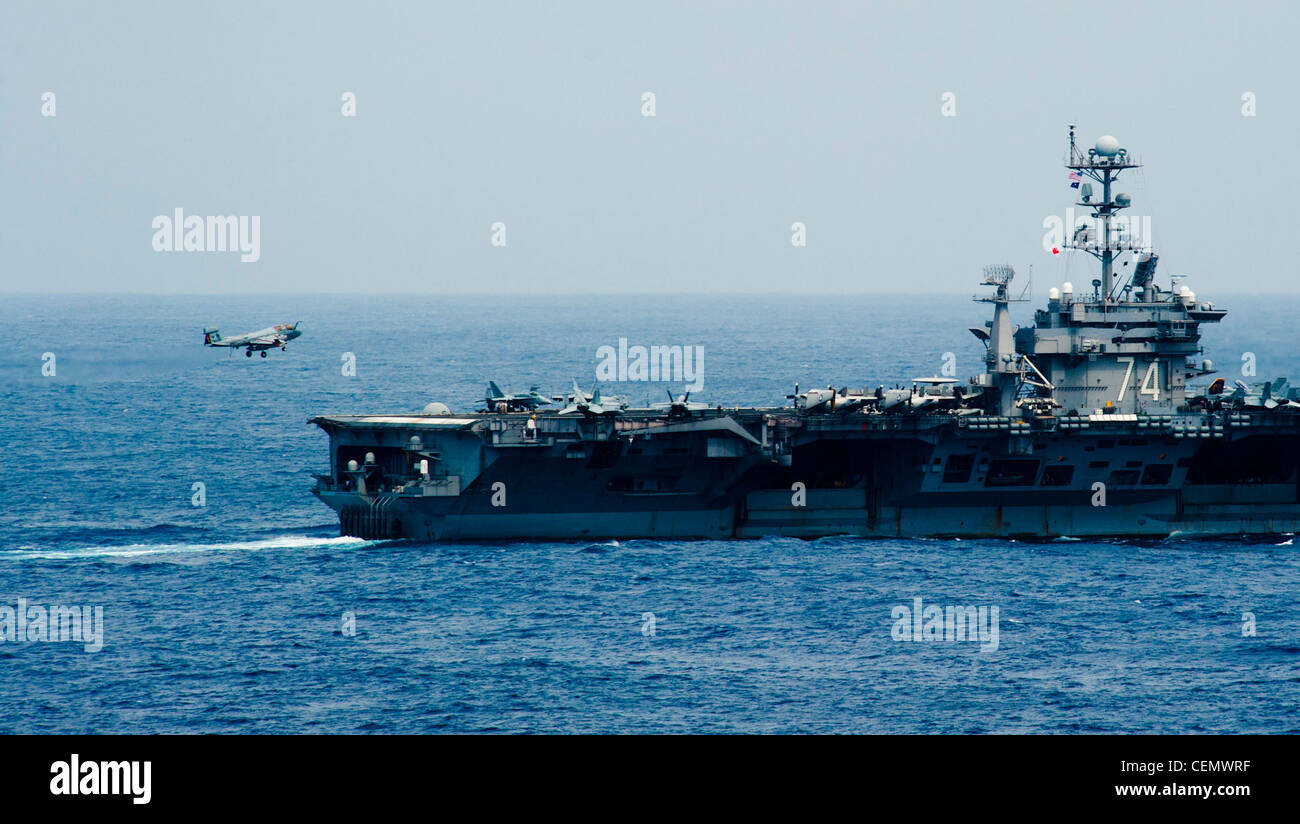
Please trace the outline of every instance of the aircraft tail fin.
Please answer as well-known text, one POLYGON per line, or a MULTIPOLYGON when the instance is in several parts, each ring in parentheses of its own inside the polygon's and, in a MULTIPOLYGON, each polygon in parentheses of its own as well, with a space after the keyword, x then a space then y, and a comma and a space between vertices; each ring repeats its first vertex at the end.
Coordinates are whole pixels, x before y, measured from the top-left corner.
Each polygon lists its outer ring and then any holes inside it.
POLYGON ((490 398, 503 398, 505 394, 494 381, 489 381, 488 388, 490 398))
POLYGON ((204 328, 204 345, 214 345, 222 341, 222 337, 217 328, 210 329, 204 328))

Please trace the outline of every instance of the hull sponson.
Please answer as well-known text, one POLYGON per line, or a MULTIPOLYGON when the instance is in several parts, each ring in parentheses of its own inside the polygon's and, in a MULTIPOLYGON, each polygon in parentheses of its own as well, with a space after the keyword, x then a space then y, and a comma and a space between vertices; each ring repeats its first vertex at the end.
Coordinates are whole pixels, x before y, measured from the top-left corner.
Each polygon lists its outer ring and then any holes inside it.
POLYGON ((1010 420, 987 416, 852 414, 804 416, 788 408, 710 411, 685 422, 634 410, 614 419, 539 414, 530 430, 527 414, 478 414, 453 417, 355 416, 313 418, 330 436, 331 472, 319 475, 315 495, 340 514, 341 533, 370 539, 467 540, 701 539, 847 535, 870 537, 1152 537, 1296 532, 1300 525, 1300 416, 1290 410, 1010 420))

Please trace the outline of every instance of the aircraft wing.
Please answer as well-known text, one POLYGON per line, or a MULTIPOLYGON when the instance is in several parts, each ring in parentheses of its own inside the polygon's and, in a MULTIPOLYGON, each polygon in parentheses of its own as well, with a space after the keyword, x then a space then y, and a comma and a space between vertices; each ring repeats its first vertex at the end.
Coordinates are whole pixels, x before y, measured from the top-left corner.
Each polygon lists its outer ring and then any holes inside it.
POLYGON ((283 339, 275 336, 268 337, 250 338, 237 345, 246 346, 251 349, 256 350, 266 349, 279 347, 284 341, 283 339))

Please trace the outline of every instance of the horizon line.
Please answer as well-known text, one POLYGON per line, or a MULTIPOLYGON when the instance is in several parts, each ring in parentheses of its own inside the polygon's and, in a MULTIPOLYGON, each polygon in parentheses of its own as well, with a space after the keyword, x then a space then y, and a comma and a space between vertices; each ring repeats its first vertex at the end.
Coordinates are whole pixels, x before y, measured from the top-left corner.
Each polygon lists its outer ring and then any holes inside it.
MULTIPOLYGON (((859 296, 954 296, 975 294, 967 290, 923 291, 822 291, 768 290, 734 291, 689 291, 657 292, 639 291, 617 292, 527 292, 478 292, 464 291, 448 292, 392 291, 370 292, 356 291, 178 292, 117 291, 70 291, 64 292, 0 291, 0 297, 260 297, 284 296, 301 297, 324 296, 353 297, 568 297, 663 297, 686 296, 717 297, 780 296, 814 297, 859 296)), ((1300 296, 1300 291, 1242 291, 1228 290, 1214 294, 1241 296, 1300 296)))

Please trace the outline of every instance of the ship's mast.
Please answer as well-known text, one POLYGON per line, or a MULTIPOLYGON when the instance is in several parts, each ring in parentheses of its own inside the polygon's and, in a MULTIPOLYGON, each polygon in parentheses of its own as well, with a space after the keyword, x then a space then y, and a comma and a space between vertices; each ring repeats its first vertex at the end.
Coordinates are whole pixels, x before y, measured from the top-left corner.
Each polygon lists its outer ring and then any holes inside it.
POLYGON ((1010 321, 1009 302, 1024 302, 1011 297, 1010 284, 1014 276, 1014 269, 1008 264, 985 266, 983 285, 995 287, 994 294, 974 298, 978 302, 986 302, 994 305, 994 316, 988 332, 986 362, 990 385, 998 391, 999 405, 998 414, 1009 415, 1013 413, 1016 396, 1016 391, 1021 375, 1020 357, 1015 353, 1013 332, 1010 321))
POLYGON ((1120 237, 1117 232, 1112 231, 1112 219, 1121 210, 1128 207, 1130 203, 1126 195, 1113 196, 1112 187, 1121 172, 1142 165, 1130 159, 1126 149, 1120 147, 1117 140, 1110 136, 1103 136, 1085 153, 1076 145, 1075 126, 1072 122, 1069 126, 1069 154, 1066 167, 1100 184, 1102 198, 1100 203, 1093 198, 1090 184, 1080 183, 1080 205, 1093 209, 1092 217, 1100 221, 1099 237, 1090 237, 1087 231, 1075 231, 1073 227, 1066 227, 1075 234, 1065 240, 1064 247, 1085 251, 1101 260, 1100 299, 1106 302, 1114 292, 1114 258, 1117 253, 1138 248, 1133 240, 1120 237))
MULTIPOLYGON (((1114 137, 1104 136, 1084 152, 1076 142, 1076 126, 1070 124, 1067 166, 1079 191, 1079 206, 1087 207, 1092 215, 1077 221, 1067 216, 1068 234, 1061 246, 1089 253, 1101 261, 1101 276, 1093 281, 1094 293, 1077 298, 1071 282, 1049 290, 1047 308, 1035 312, 1033 328, 1019 330, 1014 334, 1015 351, 1022 359, 1020 386, 1030 385, 1039 391, 1016 402, 1022 410, 1092 416, 1110 414, 1174 414, 1187 400, 1187 380, 1213 373, 1212 364, 1200 357, 1200 325, 1219 321, 1227 312, 1197 297, 1185 284, 1165 291, 1154 282, 1158 257, 1151 249, 1149 218, 1143 218, 1140 230, 1133 219, 1120 213, 1132 204, 1129 195, 1117 191, 1116 181, 1125 170, 1140 167, 1114 137), (1125 252, 1138 253, 1128 282, 1116 269, 1116 258, 1125 252)), ((979 385, 1000 387, 1007 379, 995 369, 1004 357, 991 358, 990 369, 979 385)))

